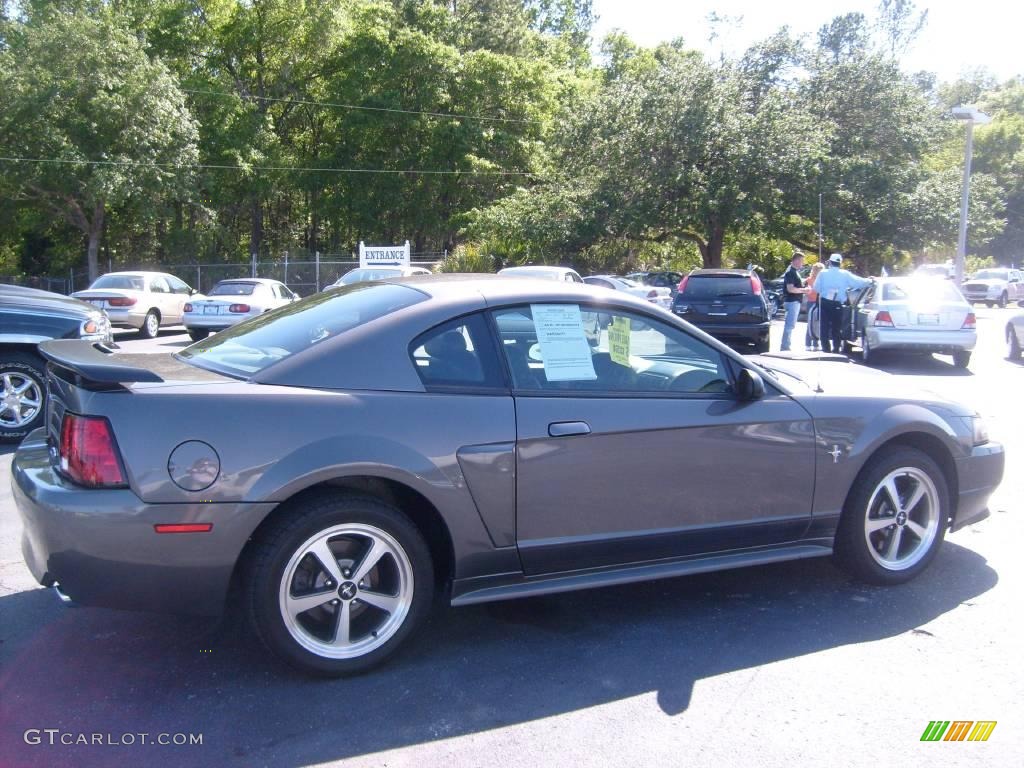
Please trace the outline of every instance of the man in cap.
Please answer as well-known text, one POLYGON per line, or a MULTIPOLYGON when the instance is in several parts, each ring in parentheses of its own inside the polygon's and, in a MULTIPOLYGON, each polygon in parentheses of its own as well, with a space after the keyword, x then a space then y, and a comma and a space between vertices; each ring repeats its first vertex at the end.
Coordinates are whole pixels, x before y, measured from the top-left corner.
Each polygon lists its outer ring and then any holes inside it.
POLYGON ((842 256, 838 253, 832 253, 828 261, 827 268, 818 275, 815 282, 815 288, 819 296, 820 335, 823 352, 834 352, 838 353, 842 351, 842 341, 841 337, 843 309, 848 291, 866 287, 872 281, 857 276, 841 268, 842 256))

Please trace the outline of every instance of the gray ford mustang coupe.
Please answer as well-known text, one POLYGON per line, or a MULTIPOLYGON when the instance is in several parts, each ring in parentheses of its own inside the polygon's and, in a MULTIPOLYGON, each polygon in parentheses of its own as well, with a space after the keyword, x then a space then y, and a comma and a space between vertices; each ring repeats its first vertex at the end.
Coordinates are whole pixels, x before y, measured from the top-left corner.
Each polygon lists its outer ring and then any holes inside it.
POLYGON ((27 435, 13 463, 14 496, 24 523, 23 555, 38 581, 81 604, 213 615, 240 603, 265 644, 282 659, 313 674, 338 675, 365 669, 392 654, 425 618, 436 595, 460 605, 832 554, 859 579, 882 584, 902 583, 927 569, 947 533, 987 517, 987 498, 1003 477, 1004 456, 973 410, 926 393, 899 393, 891 376, 849 363, 764 357, 745 359, 671 314, 625 294, 568 283, 464 275, 386 280, 333 289, 252 319, 172 355, 129 355, 107 345, 69 339, 44 343, 50 397, 45 426, 27 435))

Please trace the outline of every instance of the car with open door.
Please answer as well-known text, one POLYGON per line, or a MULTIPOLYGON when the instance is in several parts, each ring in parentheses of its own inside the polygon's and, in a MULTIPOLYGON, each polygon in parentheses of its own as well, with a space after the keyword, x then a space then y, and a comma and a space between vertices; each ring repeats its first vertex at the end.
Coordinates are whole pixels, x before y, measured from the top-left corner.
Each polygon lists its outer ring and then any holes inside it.
POLYGON ((976 318, 971 307, 954 284, 945 279, 933 277, 883 277, 851 296, 845 335, 849 341, 860 346, 862 359, 868 363, 879 351, 951 355, 957 368, 967 368, 977 341, 976 318))
POLYGON ((887 374, 849 363, 746 358, 684 321, 621 291, 536 279, 449 275, 360 283, 323 292, 234 326, 173 354, 135 354, 82 340, 43 343, 51 399, 43 427, 27 436, 12 461, 13 497, 22 520, 24 560, 38 582, 79 603, 122 608, 217 615, 235 605, 272 653, 300 669, 325 676, 355 673, 384 660, 410 638, 438 598, 457 606, 834 554, 850 574, 874 584, 900 584, 925 572, 947 533, 987 517, 987 498, 1003 477, 1004 456, 973 409, 927 393, 908 392, 887 374))

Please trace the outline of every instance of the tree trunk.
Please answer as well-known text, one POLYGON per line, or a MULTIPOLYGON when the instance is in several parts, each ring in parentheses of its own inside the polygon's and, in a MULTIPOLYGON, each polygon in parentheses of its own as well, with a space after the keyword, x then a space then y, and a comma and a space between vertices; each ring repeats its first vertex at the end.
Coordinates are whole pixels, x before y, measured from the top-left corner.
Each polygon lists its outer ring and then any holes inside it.
POLYGON ((92 219, 89 223, 87 259, 90 285, 99 275, 98 257, 99 246, 103 229, 105 214, 105 201, 100 201, 95 204, 92 219))
POLYGON ((263 226, 261 201, 258 196, 253 198, 251 216, 251 230, 250 253, 255 255, 259 259, 262 240, 263 226))
POLYGON ((722 264, 722 253, 724 242, 724 230, 719 224, 712 225, 706 249, 702 249, 703 262, 705 268, 721 268, 722 264))

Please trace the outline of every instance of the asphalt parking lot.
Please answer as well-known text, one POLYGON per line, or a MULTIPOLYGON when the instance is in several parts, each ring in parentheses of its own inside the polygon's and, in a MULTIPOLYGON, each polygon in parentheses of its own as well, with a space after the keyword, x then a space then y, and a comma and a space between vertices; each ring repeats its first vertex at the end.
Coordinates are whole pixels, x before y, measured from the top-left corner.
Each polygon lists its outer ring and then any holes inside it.
MULTIPOLYGON (((277 665, 238 627, 189 619, 66 606, 33 581, 20 557, 20 528, 9 492, 11 448, 0 448, 0 766, 174 765, 533 766, 774 766, 778 765, 881 766, 1020 766, 1024 760, 1024 685, 1022 599, 1024 583, 1021 458, 1024 454, 1024 365, 1006 361, 1002 333, 1006 318, 1018 310, 978 309, 979 346, 968 370, 957 370, 948 357, 881 357, 874 366, 898 374, 898 386, 933 389, 973 405, 987 418, 991 435, 1007 447, 1007 478, 992 500, 992 518, 950 536, 929 572, 915 582, 896 588, 867 587, 850 581, 823 559, 442 611, 405 653, 381 669, 354 679, 325 682, 302 678, 277 665), (201 746, 119 745, 26 743, 27 729, 110 735, 123 743, 125 734, 202 734, 201 746), (930 720, 997 720, 988 742, 922 743, 919 738, 930 720)), ((166 331, 150 343, 123 338, 126 349, 172 351, 188 343, 184 334, 166 331)))

